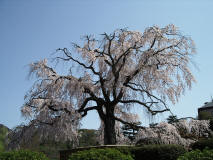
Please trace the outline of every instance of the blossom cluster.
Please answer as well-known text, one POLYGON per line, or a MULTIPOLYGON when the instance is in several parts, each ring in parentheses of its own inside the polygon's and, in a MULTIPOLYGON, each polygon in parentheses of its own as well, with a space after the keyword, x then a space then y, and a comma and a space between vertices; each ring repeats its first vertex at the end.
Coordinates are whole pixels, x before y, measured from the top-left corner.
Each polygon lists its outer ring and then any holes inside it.
POLYGON ((139 130, 138 134, 136 136, 135 142, 136 142, 141 139, 150 138, 155 138, 159 139, 162 143, 167 144, 177 144, 182 145, 187 147, 192 143, 196 141, 200 138, 202 137, 206 137, 211 136, 212 132, 209 128, 209 121, 207 120, 193 120, 193 119, 189 121, 185 120, 181 120, 178 122, 171 124, 164 122, 162 122, 155 126, 155 127, 143 129, 139 130))

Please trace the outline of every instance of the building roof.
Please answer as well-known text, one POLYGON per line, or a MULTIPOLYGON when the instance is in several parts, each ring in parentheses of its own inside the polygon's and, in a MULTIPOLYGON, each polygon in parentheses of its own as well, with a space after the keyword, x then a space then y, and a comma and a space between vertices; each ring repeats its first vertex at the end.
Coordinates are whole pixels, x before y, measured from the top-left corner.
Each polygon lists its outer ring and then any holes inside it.
POLYGON ((205 102, 203 106, 201 108, 213 107, 213 101, 209 102, 205 102))

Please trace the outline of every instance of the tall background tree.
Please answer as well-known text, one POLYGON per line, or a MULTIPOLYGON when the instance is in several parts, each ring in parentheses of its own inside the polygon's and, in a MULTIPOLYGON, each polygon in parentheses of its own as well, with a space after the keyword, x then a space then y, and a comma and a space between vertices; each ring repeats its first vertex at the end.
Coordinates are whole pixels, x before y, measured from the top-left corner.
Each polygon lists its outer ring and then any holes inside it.
MULTIPOLYGON (((72 149, 73 146, 72 141, 55 141, 54 139, 48 138, 50 139, 45 139, 41 141, 40 138, 39 128, 37 128, 36 133, 34 129, 33 132, 35 134, 30 134, 31 137, 22 137, 26 130, 28 130, 27 126, 21 125, 17 126, 11 130, 5 126, 0 124, 0 152, 5 151, 7 151, 17 149, 25 149, 44 153, 48 158, 52 160, 56 160, 60 159, 59 150, 65 150, 72 149)), ((79 147, 94 146, 100 145, 98 139, 97 140, 99 130, 87 129, 81 129, 79 130, 78 131, 79 147)))
MULTIPOLYGON (((29 117, 29 128, 33 129, 40 128, 39 131, 44 137, 54 137, 64 139, 75 140, 77 137, 77 130, 79 127, 81 119, 86 116, 89 111, 93 110, 97 111, 104 128, 104 144, 116 144, 115 121, 131 126, 133 126, 137 118, 131 112, 134 106, 139 106, 152 115, 169 111, 168 102, 175 103, 186 88, 191 88, 192 84, 195 80, 189 68, 192 56, 195 52, 194 43, 190 37, 183 36, 177 28, 173 25, 169 25, 162 28, 155 26, 147 28, 143 33, 135 31, 130 31, 126 29, 119 29, 110 34, 104 33, 97 39, 93 36, 85 36, 82 46, 74 43, 72 49, 62 48, 57 49, 57 55, 54 59, 58 62, 63 62, 70 66, 67 73, 59 74, 56 68, 51 67, 46 60, 35 62, 30 65, 30 75, 34 75, 37 79, 29 92, 25 96, 26 101, 21 110, 24 116, 29 117)), ((24 132, 29 135, 33 132, 24 132)))
POLYGON ((167 118, 167 122, 170 124, 175 123, 179 121, 176 115, 171 115, 167 118))
POLYGON ((1 124, 0 125, 0 152, 1 152, 5 151, 7 147, 6 146, 7 142, 6 144, 6 139, 7 135, 10 131, 10 129, 5 126, 1 124))
POLYGON ((121 129, 122 129, 122 134, 123 132, 124 136, 128 137, 128 138, 132 143, 134 141, 135 137, 135 136, 137 133, 139 129, 138 125, 139 127, 141 124, 141 122, 137 122, 139 123, 133 123, 134 126, 131 126, 127 124, 123 125, 121 129))

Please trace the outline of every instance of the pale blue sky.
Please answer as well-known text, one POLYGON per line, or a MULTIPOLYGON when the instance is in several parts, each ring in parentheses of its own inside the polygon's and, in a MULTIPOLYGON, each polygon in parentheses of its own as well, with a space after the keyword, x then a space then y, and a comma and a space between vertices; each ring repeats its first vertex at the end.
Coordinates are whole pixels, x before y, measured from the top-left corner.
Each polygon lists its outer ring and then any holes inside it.
MULTIPOLYGON (((162 27, 168 24, 172 23, 179 27, 184 34, 192 37, 196 44, 197 54, 194 60, 199 65, 199 70, 192 70, 198 82, 192 86, 192 90, 187 90, 176 105, 170 107, 172 111, 180 117, 191 116, 195 117, 197 114, 197 108, 203 105, 203 103, 210 100, 210 96, 213 95, 213 62, 212 50, 213 44, 213 0, 106 0, 17 0, 0 0, 0 123, 6 125, 11 128, 19 124, 24 121, 20 113, 20 108, 24 102, 24 95, 33 83, 27 79, 28 69, 26 64, 48 57, 58 48, 69 47, 71 42, 80 42, 80 37, 87 34, 91 34, 98 35, 104 32, 109 33, 116 29, 128 27, 131 30, 137 30, 143 32, 145 28, 154 25, 158 25, 162 27)), ((89 114, 88 118, 83 121, 83 128, 98 128, 99 124, 97 114, 89 114)))

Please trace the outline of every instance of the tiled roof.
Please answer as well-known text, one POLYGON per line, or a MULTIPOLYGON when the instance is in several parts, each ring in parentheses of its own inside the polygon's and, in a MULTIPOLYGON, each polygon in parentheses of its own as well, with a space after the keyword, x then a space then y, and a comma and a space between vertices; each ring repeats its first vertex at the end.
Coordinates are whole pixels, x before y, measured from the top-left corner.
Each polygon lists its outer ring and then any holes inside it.
POLYGON ((200 108, 213 107, 213 101, 209 102, 204 103, 204 105, 200 108))

